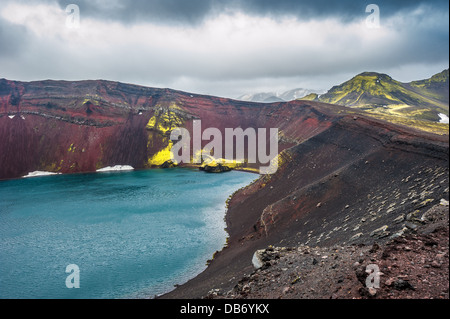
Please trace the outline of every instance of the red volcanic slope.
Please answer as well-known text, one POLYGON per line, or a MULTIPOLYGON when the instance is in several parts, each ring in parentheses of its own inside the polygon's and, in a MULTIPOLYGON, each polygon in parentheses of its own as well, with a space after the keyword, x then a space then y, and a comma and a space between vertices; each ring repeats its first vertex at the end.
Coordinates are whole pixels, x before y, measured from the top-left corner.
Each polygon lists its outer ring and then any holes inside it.
POLYGON ((279 147, 281 151, 311 137, 330 127, 336 116, 324 114, 305 102, 294 102, 286 104, 256 104, 206 96, 194 95, 166 89, 156 89, 113 82, 99 81, 66 82, 62 81, 16 82, 2 79, 0 83, 0 151, 2 155, 0 169, 0 179, 20 177, 30 172, 40 170, 65 173, 90 172, 102 167, 114 165, 130 165, 138 169, 148 167, 148 160, 168 145, 168 135, 145 128, 147 124, 154 115, 159 116, 169 111, 174 112, 184 122, 184 126, 192 131, 192 120, 201 119, 203 128, 212 127, 219 128, 223 133, 225 128, 278 128, 283 135, 279 147))

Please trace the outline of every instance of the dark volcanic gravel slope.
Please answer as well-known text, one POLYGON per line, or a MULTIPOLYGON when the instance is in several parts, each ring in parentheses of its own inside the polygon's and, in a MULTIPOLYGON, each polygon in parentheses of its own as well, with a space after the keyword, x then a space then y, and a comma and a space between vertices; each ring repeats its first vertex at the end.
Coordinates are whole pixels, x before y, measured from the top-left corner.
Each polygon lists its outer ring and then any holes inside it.
POLYGON ((403 235, 383 243, 375 243, 371 246, 361 245, 318 247, 303 245, 296 247, 269 247, 262 253, 265 262, 263 267, 242 278, 234 288, 228 291, 213 289, 204 297, 214 299, 223 298, 238 299, 354 299, 367 298, 390 299, 449 299, 449 251, 448 202, 447 204, 434 206, 413 223, 418 227, 414 230, 409 230, 403 235), (366 282, 368 274, 366 270, 369 265, 376 265, 380 272, 380 286, 376 289, 367 289, 366 282))

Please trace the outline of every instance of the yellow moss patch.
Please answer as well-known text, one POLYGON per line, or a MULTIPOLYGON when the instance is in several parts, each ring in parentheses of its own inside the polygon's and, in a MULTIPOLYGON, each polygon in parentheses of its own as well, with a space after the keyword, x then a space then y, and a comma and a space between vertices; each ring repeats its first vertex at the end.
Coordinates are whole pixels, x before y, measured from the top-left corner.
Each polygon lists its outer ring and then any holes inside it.
POLYGON ((156 116, 153 116, 149 121, 146 127, 148 129, 154 129, 156 126, 156 116))
POLYGON ((64 161, 65 160, 61 160, 57 169, 57 171, 61 171, 64 161))
POLYGON ((68 152, 70 152, 74 153, 76 149, 76 148, 73 143, 69 146, 68 152))
POLYGON ((170 109, 160 111, 156 111, 154 116, 150 119, 146 127, 149 130, 153 130, 165 135, 170 132, 174 129, 183 125, 183 119, 179 117, 176 113, 170 109))
POLYGON ((148 160, 148 165, 151 166, 159 166, 170 160, 172 160, 172 153, 171 151, 173 146, 173 142, 169 140, 169 143, 167 147, 155 154, 152 158, 148 160))
POLYGON ((292 161, 293 158, 292 157, 290 153, 286 150, 285 150, 278 154, 276 162, 278 166, 279 167, 283 166, 286 163, 292 161))
MULTIPOLYGON (((83 105, 90 103, 96 106, 97 106, 101 103, 99 102, 102 98, 99 95, 95 94, 96 95, 91 95, 87 94, 82 104, 83 105)), ((125 104, 127 104, 126 101, 125 104)))
POLYGON ((51 163, 53 164, 47 165, 44 166, 44 170, 50 172, 56 172, 60 170, 61 168, 56 166, 59 164, 55 163, 51 163))
POLYGON ((172 102, 169 107, 169 109, 182 110, 184 110, 174 102, 172 102))

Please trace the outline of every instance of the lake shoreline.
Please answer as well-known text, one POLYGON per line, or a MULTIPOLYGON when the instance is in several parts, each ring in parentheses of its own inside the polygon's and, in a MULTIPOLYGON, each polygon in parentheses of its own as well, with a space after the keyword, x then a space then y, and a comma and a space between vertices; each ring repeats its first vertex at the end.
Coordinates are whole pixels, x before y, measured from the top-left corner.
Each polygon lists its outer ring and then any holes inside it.
POLYGON ((204 271, 188 281, 177 286, 169 292, 156 297, 156 299, 200 299, 207 296, 208 292, 220 286, 231 289, 235 280, 253 272, 254 270, 252 260, 254 252, 270 244, 267 240, 240 242, 240 230, 243 225, 249 223, 241 216, 244 212, 237 207, 233 200, 237 198, 241 200, 246 197, 245 191, 256 186, 258 179, 245 187, 240 189, 235 192, 229 201, 229 205, 225 214, 226 227, 226 231, 228 235, 227 244, 222 250, 217 252, 204 271))

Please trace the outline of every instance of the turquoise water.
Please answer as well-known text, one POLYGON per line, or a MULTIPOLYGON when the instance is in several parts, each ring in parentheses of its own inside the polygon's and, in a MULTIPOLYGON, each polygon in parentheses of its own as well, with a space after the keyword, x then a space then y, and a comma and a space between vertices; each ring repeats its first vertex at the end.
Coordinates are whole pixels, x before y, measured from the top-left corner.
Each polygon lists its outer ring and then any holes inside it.
POLYGON ((205 263, 216 250, 221 250, 226 241, 224 216, 226 198, 236 190, 248 184, 256 178, 253 174, 233 171, 225 174, 210 174, 188 169, 172 169, 128 172, 51 176, 0 182, 0 298, 37 298, 41 299, 58 298, 90 298, 94 299, 113 298, 148 298, 170 291, 175 284, 180 284, 192 278, 205 269, 205 263), (78 265, 80 288, 67 289, 66 278, 71 274, 66 272, 66 267, 72 264, 78 265))

